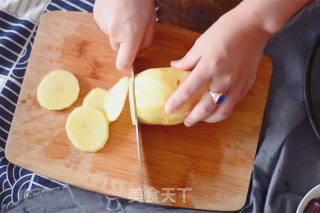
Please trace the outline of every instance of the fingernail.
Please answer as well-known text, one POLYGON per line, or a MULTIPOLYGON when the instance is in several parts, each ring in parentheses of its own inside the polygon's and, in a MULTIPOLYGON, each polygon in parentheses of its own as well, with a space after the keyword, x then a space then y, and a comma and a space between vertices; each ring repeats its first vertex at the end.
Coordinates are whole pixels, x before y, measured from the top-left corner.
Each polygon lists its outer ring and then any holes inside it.
POLYGON ((123 67, 123 64, 116 64, 116 67, 118 71, 122 71, 126 69, 124 65, 123 67))
POLYGON ((165 107, 165 111, 168 115, 169 114, 173 113, 173 109, 171 104, 166 104, 165 107))
POLYGON ((126 62, 122 61, 118 58, 117 57, 116 64, 116 68, 121 71, 125 70, 129 68, 129 64, 126 62))
POLYGON ((170 63, 171 66, 173 66, 178 63, 178 60, 172 60, 170 63))
POLYGON ((191 127, 192 125, 192 124, 189 120, 185 120, 184 123, 185 126, 187 127, 191 127))

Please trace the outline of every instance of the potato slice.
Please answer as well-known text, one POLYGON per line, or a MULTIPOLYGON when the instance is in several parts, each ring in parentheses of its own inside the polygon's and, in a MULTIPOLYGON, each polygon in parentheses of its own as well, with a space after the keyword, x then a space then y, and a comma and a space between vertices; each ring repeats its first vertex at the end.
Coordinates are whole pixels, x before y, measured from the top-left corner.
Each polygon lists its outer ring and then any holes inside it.
POLYGON ((77 99, 79 95, 80 89, 78 81, 76 77, 72 73, 62 70, 57 70, 51 72, 44 77, 41 81, 38 87, 37 92, 37 99, 40 105, 45 108, 49 110, 60 110, 68 107, 72 105, 77 99))
POLYGON ((66 124, 66 129, 68 137, 75 147, 82 151, 87 152, 95 152, 103 148, 107 141, 109 136, 109 124, 103 112, 91 106, 83 106, 75 108, 68 117, 66 124))
POLYGON ((109 90, 109 94, 107 99, 105 99, 104 106, 104 108, 107 114, 109 121, 114 121, 118 118, 122 111, 125 103, 128 92, 129 79, 127 77, 123 77, 109 90))
POLYGON ((83 105, 86 106, 91 106, 103 111, 104 113, 104 102, 107 97, 108 93, 109 92, 105 89, 101 88, 94 88, 86 95, 83 101, 83 105))
POLYGON ((129 97, 130 111, 132 123, 135 127, 137 121, 135 102, 133 91, 134 90, 133 86, 134 86, 132 82, 132 78, 130 78, 129 83, 129 97))

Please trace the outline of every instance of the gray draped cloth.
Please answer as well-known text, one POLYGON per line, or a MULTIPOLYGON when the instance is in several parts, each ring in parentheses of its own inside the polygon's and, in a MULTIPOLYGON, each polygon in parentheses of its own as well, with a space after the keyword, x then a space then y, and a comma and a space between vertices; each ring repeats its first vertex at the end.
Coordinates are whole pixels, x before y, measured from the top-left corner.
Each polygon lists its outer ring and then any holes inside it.
MULTIPOLYGON (((306 70, 308 56, 320 32, 320 2, 316 2, 304 9, 298 14, 279 32, 269 41, 265 49, 265 54, 272 58, 273 64, 273 74, 260 138, 259 147, 253 169, 251 187, 249 191, 247 205, 239 212, 271 212, 275 213, 294 212, 305 193, 320 182, 320 142, 316 137, 307 116, 304 101, 304 75, 306 70)), ((126 201, 121 199, 107 197, 99 194, 68 186, 67 188, 50 192, 33 193, 29 198, 20 203, 8 212, 62 212, 66 213, 70 212, 149 212, 205 212, 202 211, 170 208, 126 201)))

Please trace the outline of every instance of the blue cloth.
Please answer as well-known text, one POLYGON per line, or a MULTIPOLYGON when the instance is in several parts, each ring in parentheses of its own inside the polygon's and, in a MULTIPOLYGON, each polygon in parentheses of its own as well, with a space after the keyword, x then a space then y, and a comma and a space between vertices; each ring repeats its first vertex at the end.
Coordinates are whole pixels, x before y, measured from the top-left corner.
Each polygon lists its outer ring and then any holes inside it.
POLYGON ((252 177, 253 181, 249 204, 244 208, 243 212, 295 212, 302 197, 312 188, 320 183, 320 142, 316 136, 308 119, 304 99, 304 76, 307 69, 309 56, 316 42, 320 37, 320 2, 316 1, 314 4, 306 8, 298 14, 279 32, 269 41, 265 49, 265 54, 271 57, 273 64, 273 74, 260 138, 261 146, 257 153, 253 169, 253 173, 252 177))
POLYGON ((0 209, 5 206, 11 206, 22 198, 26 196, 29 191, 36 189, 53 189, 66 186, 64 184, 47 178, 12 164, 7 161, 4 151, 7 138, 21 86, 30 54, 36 33, 36 29, 39 18, 44 12, 55 10, 67 10, 88 12, 92 12, 94 0, 70 0, 66 1, 56 0, 32 0, 28 1, 24 0, 0 0, 0 209))
MULTIPOLYGON (((248 195, 248 201, 245 206, 240 212, 265 212, 269 213, 295 212, 298 205, 305 193, 320 182, 320 144, 313 131, 306 114, 303 95, 304 85, 304 74, 306 69, 308 56, 320 34, 320 3, 316 2, 299 13, 278 33, 270 40, 264 53, 272 58, 274 67, 264 120, 257 154, 253 169, 251 188, 248 195)), ((34 37, 37 22, 39 15, 46 11, 59 9, 92 11, 92 1, 84 0, 51 0, 39 0, 44 8, 39 10, 38 14, 27 14, 27 18, 21 18, 21 14, 25 14, 18 9, 17 2, 23 6, 22 1, 17 0, 5 1, 4 7, 0 0, 0 84, 1 88, 0 99, 0 173, 0 202, 2 207, 6 204, 12 205, 19 200, 23 200, 9 212, 111 212, 200 212, 206 212, 202 211, 180 209, 137 203, 131 203, 123 199, 113 198, 73 187, 48 179, 8 163, 4 156, 5 143, 15 105, 34 37), (30 194, 30 189, 48 189, 55 188, 53 192, 34 191, 30 194)))

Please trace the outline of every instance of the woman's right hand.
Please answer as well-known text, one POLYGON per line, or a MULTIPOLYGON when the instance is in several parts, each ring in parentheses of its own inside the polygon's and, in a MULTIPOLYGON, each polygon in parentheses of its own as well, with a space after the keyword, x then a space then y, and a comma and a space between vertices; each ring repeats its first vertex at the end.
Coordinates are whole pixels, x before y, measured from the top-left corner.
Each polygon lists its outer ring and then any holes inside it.
POLYGON ((132 64, 138 52, 151 45, 153 37, 155 19, 154 0, 96 0, 93 11, 95 19, 102 31, 108 35, 109 37, 110 44, 113 50, 117 52, 116 67, 120 70, 128 69, 132 64))

